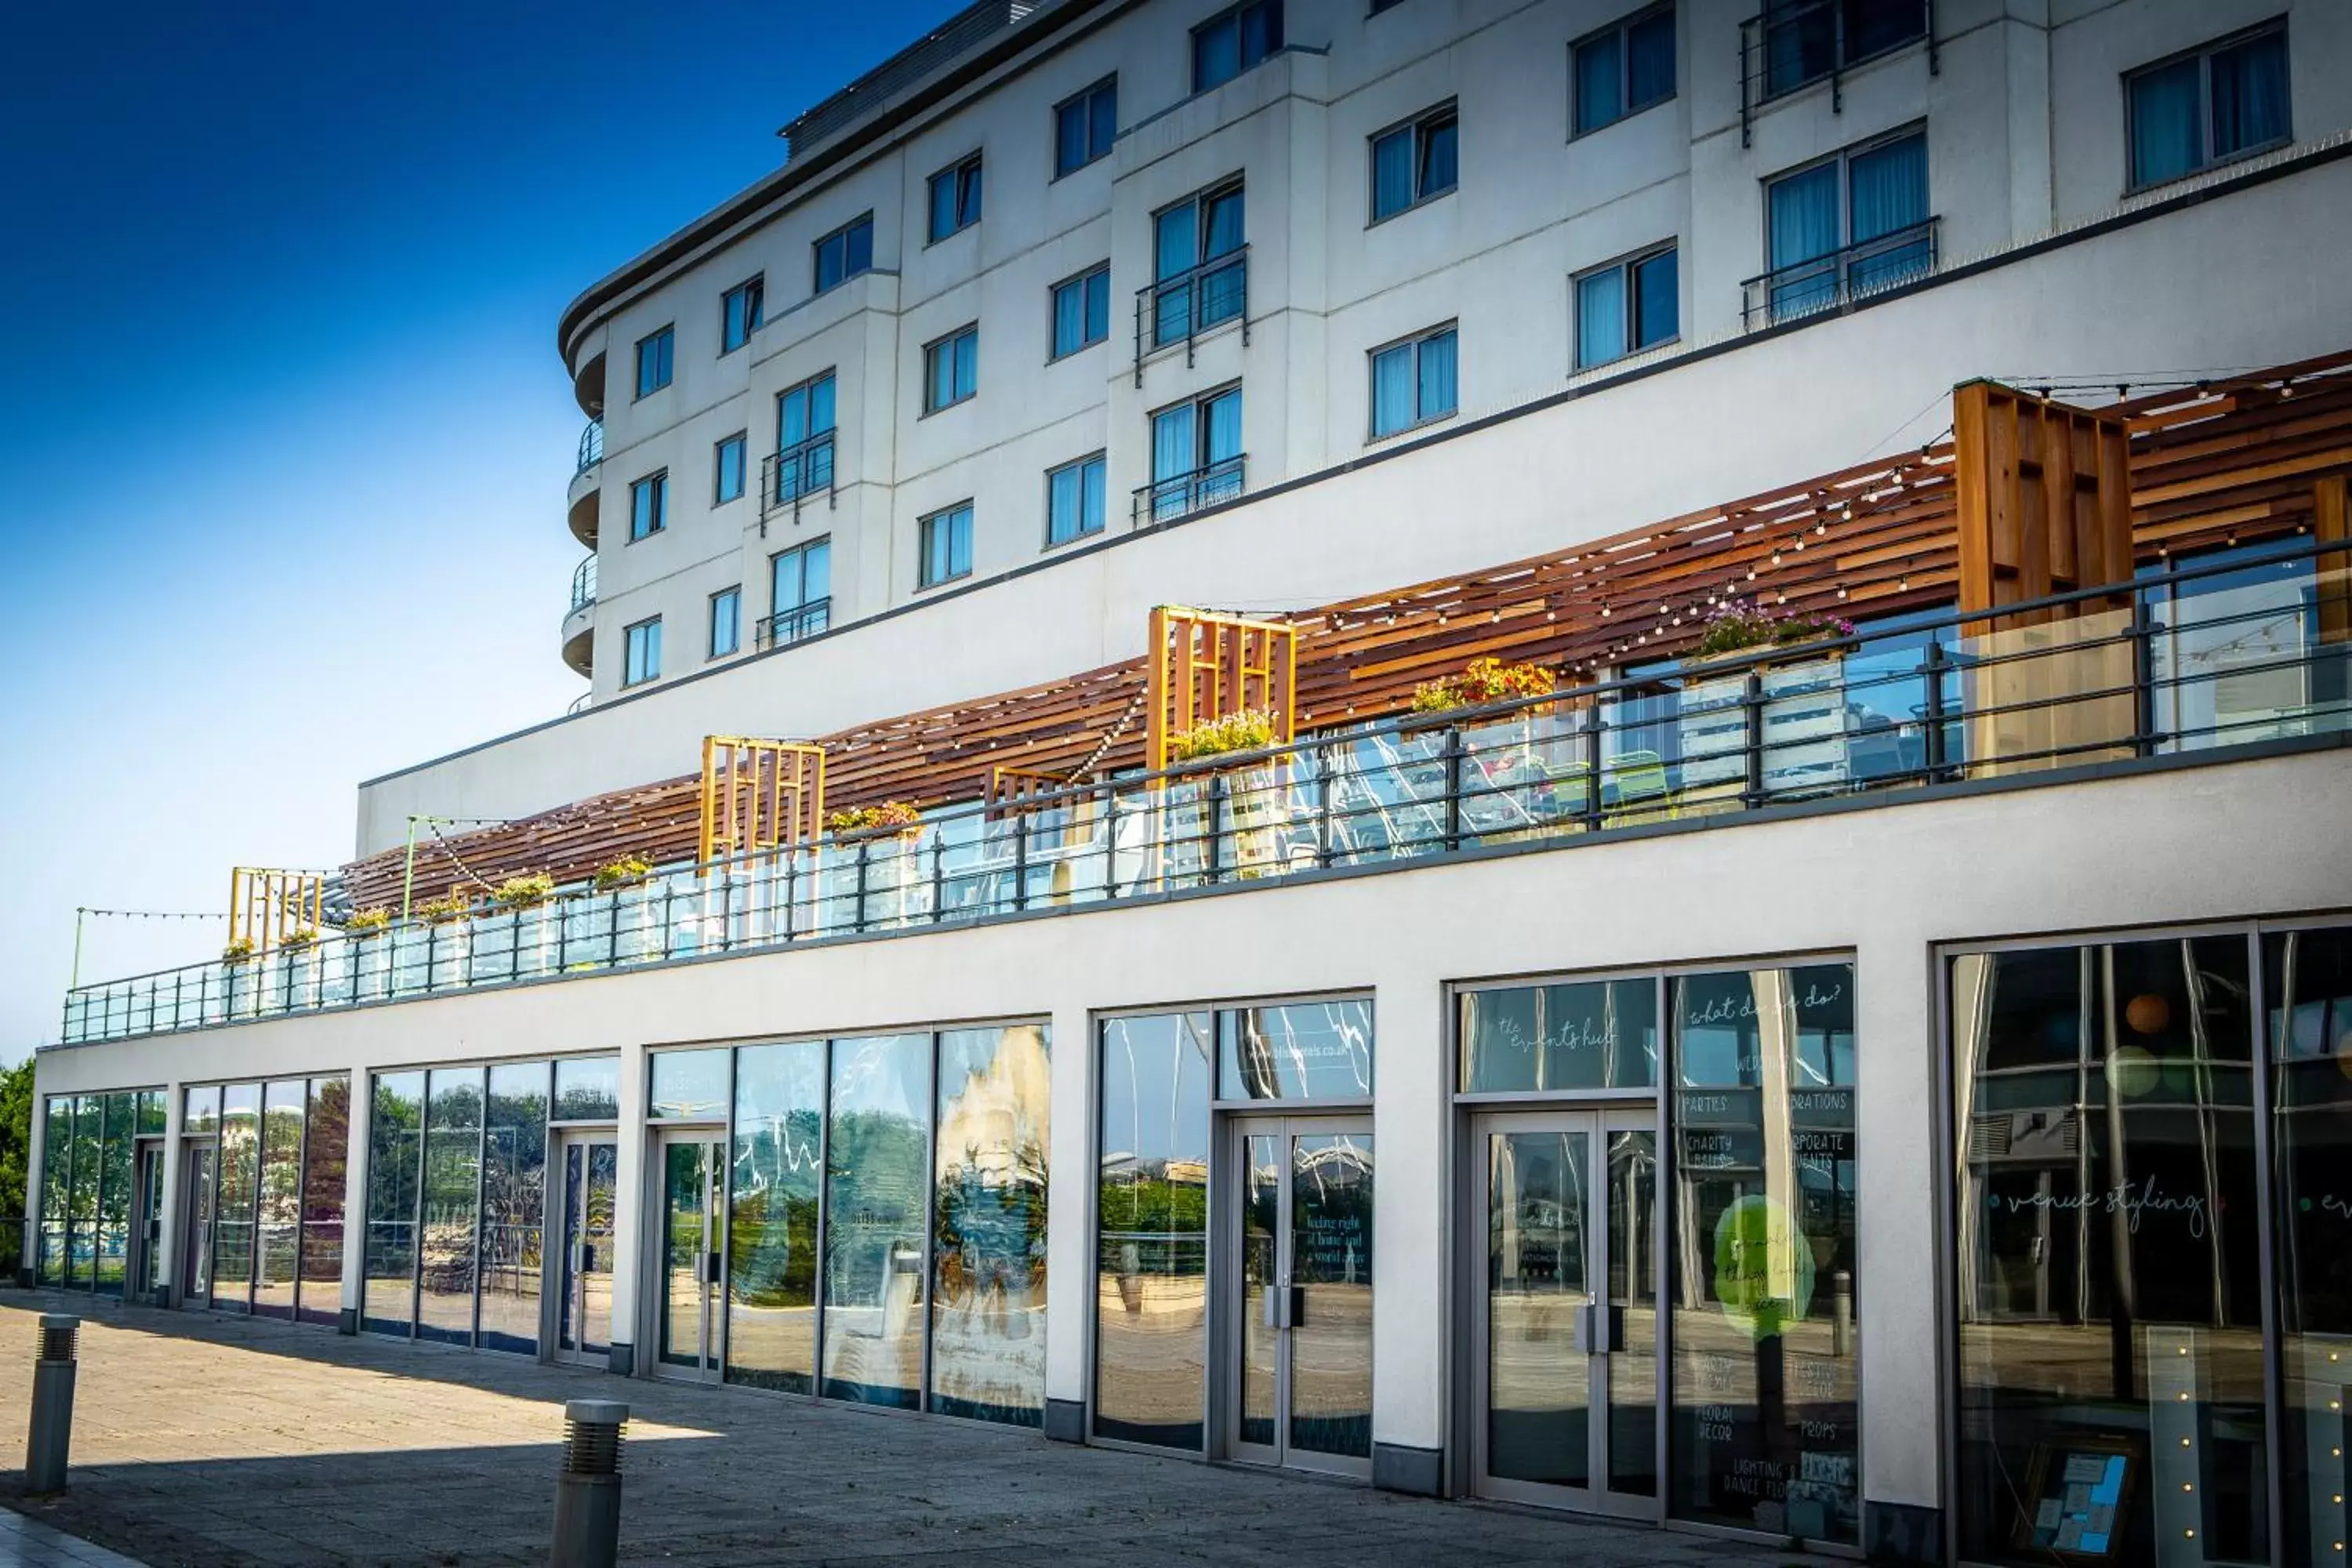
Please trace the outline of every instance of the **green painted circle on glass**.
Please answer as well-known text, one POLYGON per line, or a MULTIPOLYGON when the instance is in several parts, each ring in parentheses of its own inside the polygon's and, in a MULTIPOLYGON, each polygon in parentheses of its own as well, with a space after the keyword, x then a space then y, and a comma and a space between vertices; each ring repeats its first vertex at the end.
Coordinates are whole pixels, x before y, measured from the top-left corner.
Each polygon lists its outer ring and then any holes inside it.
POLYGON ((1714 1291, 1726 1317, 1758 1342, 1779 1335, 1787 1325, 1804 1321, 1809 1312, 1815 1284, 1815 1265, 1811 1246, 1801 1233, 1785 1205, 1764 1194, 1744 1195, 1727 1207, 1716 1224, 1714 1291))

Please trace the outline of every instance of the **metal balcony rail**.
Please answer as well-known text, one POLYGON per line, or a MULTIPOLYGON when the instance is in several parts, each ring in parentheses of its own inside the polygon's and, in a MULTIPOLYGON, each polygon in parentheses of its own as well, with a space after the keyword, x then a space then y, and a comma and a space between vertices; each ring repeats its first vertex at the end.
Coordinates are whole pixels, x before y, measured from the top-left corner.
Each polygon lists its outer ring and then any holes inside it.
POLYGON ((1743 281, 1743 329, 1747 330, 1840 309, 1858 300, 1935 271, 1939 260, 1939 216, 1932 216, 1917 223, 1828 254, 1769 271, 1743 281))
POLYGON ((826 430, 767 456, 761 463, 761 521, 789 508, 796 520, 804 500, 822 491, 829 508, 835 506, 835 430, 826 430))
POLYGON ((604 426, 601 420, 592 420, 584 427, 579 439, 574 479, 585 473, 602 460, 604 454, 604 426))
POLYGON ((1825 79, 1832 83, 1832 111, 1843 113, 1843 74, 1855 66, 1926 38, 1931 75, 1938 70, 1934 0, 1780 0, 1740 25, 1742 147, 1751 145, 1753 116, 1765 103, 1825 79))
POLYGON ((1245 243, 1181 273, 1158 280, 1137 291, 1135 330, 1135 385, 1141 386, 1142 366, 1150 360, 1181 345, 1188 368, 1193 364, 1196 341, 1213 328, 1238 321, 1244 346, 1248 342, 1248 247, 1245 243))
POLYGON ((1132 493, 1131 520, 1137 523, 1166 521, 1241 496, 1244 489, 1246 454, 1240 455, 1140 487, 1132 493))
POLYGON ((819 598, 762 618, 755 624, 755 645, 761 648, 785 646, 812 637, 829 628, 830 598, 819 598))
POLYGON ((597 575, 598 555, 592 553, 583 559, 576 567, 572 581, 570 602, 567 616, 587 607, 595 602, 597 595, 597 575))
POLYGON ((1297 877, 1727 823, 1791 805, 2007 779, 2065 781, 2082 767, 2143 758, 2284 746, 2352 733, 2352 546, 2340 542, 2284 548, 2263 562, 2310 564, 2252 590, 2236 582, 2166 604, 2170 587, 2248 570, 2246 556, 2141 579, 2132 608, 2107 608, 2103 588, 2002 608, 2009 628, 1987 631, 1985 616, 1942 615, 1895 630, 1739 654, 1472 710, 1401 718, 1001 805, 944 807, 918 825, 659 870, 634 887, 568 889, 537 905, 322 939, 307 947, 79 987, 66 998, 62 1037, 68 1044, 209 1026, 641 965, 1170 896, 1198 889, 1273 887, 1297 877), (2035 625, 2037 609, 2086 610, 2035 625))

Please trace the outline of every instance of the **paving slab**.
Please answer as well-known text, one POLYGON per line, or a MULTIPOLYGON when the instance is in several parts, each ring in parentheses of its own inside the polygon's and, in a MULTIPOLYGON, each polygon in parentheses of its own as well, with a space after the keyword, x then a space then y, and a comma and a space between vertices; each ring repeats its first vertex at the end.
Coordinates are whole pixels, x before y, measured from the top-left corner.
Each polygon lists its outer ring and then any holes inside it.
POLYGON ((1801 1555, 1642 1528, 1474 1504, 1415 1499, 1251 1468, 1048 1443, 1034 1432, 830 1405, 752 1390, 627 1380, 507 1356, 205 1313, 171 1312, 27 1291, 0 1290, 0 1461, 15 1458, 28 1405, 37 1311, 83 1313, 70 1489, 54 1499, 22 1496, 20 1471, 0 1471, 2 1568, 482 1568, 545 1563, 564 1400, 615 1397, 629 1403, 621 1555, 624 1563, 709 1568, 935 1568, 1242 1565, 1365 1568, 1648 1568, 1704 1563, 1738 1568, 1814 1563, 1801 1555), (11 1542, 38 1525, 50 1555, 8 1557, 11 1542))

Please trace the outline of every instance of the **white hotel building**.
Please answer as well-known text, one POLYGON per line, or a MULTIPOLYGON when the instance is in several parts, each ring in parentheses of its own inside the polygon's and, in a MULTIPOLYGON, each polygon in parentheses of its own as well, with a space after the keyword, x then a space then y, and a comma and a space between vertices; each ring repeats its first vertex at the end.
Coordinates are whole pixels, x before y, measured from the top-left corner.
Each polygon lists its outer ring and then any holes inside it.
POLYGON ((1388 1489, 1600 1513, 1902 1563, 2343 1563, 2352 1333, 2352 8, 2333 0, 1048 0, 975 6, 791 123, 779 171, 585 289, 558 336, 588 427, 566 505, 583 560, 560 646, 591 688, 570 716, 361 784, 355 851, 312 909, 266 897, 250 951, 75 991, 39 1068, 29 1275, 60 1289, 1036 1428, 1043 1437, 1331 1472, 1388 1489), (799 796, 761 773, 786 834, 695 773, 707 736, 789 739, 799 796), (1207 723, 1264 707, 1273 729, 1210 752, 1207 723), (1478 657, 1529 667, 1510 690, 1463 683, 1478 657))

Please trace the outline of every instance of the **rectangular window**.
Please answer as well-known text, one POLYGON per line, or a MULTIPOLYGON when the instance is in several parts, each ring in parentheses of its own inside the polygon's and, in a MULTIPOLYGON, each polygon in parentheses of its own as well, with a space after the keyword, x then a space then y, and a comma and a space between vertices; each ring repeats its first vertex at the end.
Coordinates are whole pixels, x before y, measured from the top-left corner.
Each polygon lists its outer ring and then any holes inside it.
POLYGON ((931 175, 929 184, 929 240, 933 244, 978 222, 982 215, 982 156, 976 152, 955 165, 931 175))
POLYGON ((1762 279, 1772 321, 1832 307, 1842 300, 1891 286, 1927 270, 1934 261, 1933 221, 1928 211, 1927 138, 1915 131, 1845 152, 1767 183, 1768 255, 1770 270, 1762 279))
POLYGON ((1573 133, 1580 136, 1673 98, 1676 86, 1675 14, 1671 4, 1622 20, 1583 38, 1572 46, 1573 133))
POLYGON ((770 485, 775 504, 783 505, 808 494, 831 489, 835 472, 835 375, 829 371, 778 394, 778 440, 776 455, 771 461, 774 472, 770 485))
POLYGON ((674 328, 666 326, 656 332, 639 340, 635 347, 636 376, 635 396, 641 398, 669 385, 673 376, 674 328))
POLYGON ((1242 317, 1247 305, 1244 185, 1235 180, 1197 194, 1154 214, 1153 346, 1179 342, 1214 325, 1242 317))
POLYGON ((1231 80, 1262 62, 1283 47, 1283 11, 1281 0, 1251 0, 1214 16, 1192 29, 1193 92, 1204 92, 1231 80))
POLYGON ((1109 268, 1107 261, 1082 275, 1057 285, 1052 289, 1052 314, 1053 358, 1059 358, 1107 340, 1109 305, 1109 268))
POLYGON ((659 678, 661 665, 661 619, 656 617, 629 626, 625 631, 625 659, 623 686, 635 686, 659 678))
POLYGON ((2282 23, 2207 46, 2187 56, 2138 70, 2126 78, 2132 188, 2138 189, 2175 180, 2221 163, 2288 142, 2291 136, 2286 30, 2282 23))
POLYGON ((663 531, 666 526, 667 487, 667 470, 661 470, 635 481, 631 488, 631 542, 640 541, 663 531))
POLYGON ((1455 105, 1447 103, 1371 138, 1371 221, 1376 223, 1412 206, 1454 192, 1457 183, 1458 121, 1455 105))
POLYGON ((1765 0, 1754 35, 1743 34, 1744 69, 1752 80, 1760 74, 1763 97, 1767 99, 1787 93, 1859 62, 1927 37, 1928 0, 1765 0))
POLYGON ((1112 76, 1055 107, 1055 178, 1064 176, 1108 154, 1117 132, 1117 79, 1112 76))
POLYGON ((762 276, 754 278, 727 291, 722 300, 722 323, 721 355, 743 347, 763 322, 764 280, 762 276))
POLYGON ((932 1204, 931 1318, 929 1410, 938 1413, 1034 1427, 1042 1426, 1044 1408, 1049 1119, 1050 1033, 1041 1025, 941 1031, 937 1037, 935 1172, 932 1204))
POLYGON ((761 626, 761 646, 776 647, 824 631, 829 624, 830 589, 830 539, 820 539, 772 556, 772 615, 761 626))
POLYGON ((1151 417, 1152 481, 1146 490, 1151 521, 1166 521, 1236 497, 1243 492, 1245 458, 1242 447, 1242 390, 1234 386, 1156 412, 1151 417))
POLYGON ((737 653, 740 645, 740 586, 731 586, 711 595, 709 605, 709 658, 716 658, 737 653))
POLYGON ((919 587, 928 588, 971 574, 972 505, 968 501, 920 520, 919 587))
POLYGON ((1370 356, 1371 396, 1370 435, 1376 439, 1452 416, 1457 409, 1456 363, 1457 331, 1450 325, 1373 352, 1370 356))
POLYGON ((1102 531, 1106 523, 1106 456, 1100 452, 1047 472, 1048 502, 1047 546, 1056 545, 1102 531))
POLYGON ((1580 372, 1669 341, 1678 336, 1678 272, 1676 249, 1670 246, 1585 273, 1575 279, 1575 365, 1580 372))
POLYGON ((873 217, 870 212, 813 243, 814 292, 822 294, 855 276, 869 271, 873 266, 873 217))
POLYGON ((924 413, 933 413, 974 396, 977 384, 977 326, 973 324, 925 346, 924 413))
POLYGON ((366 1171, 366 1202, 363 1268, 362 1326, 367 1331, 407 1337, 414 1323, 419 1202, 421 1197, 425 1075, 420 1070, 373 1075, 366 1171))
POLYGON ((818 1039, 740 1047, 736 1052, 728 1322, 726 1381, 801 1394, 815 1391, 817 1248, 821 1204, 823 1125, 825 1117, 827 1043, 818 1039))
POLYGON ((713 505, 723 504, 740 498, 744 492, 747 442, 747 433, 739 432, 716 443, 714 450, 713 505))

